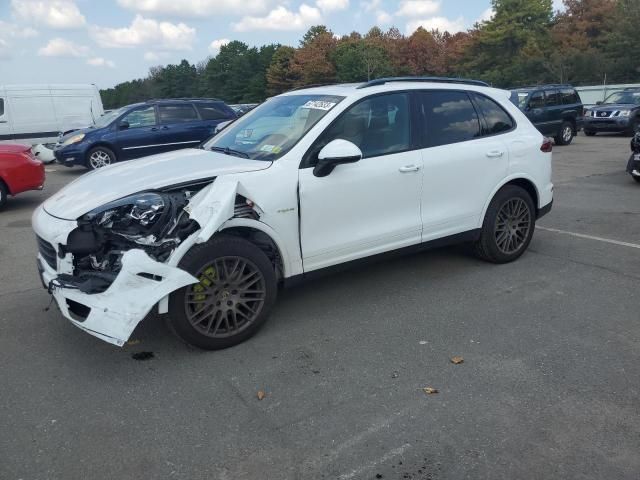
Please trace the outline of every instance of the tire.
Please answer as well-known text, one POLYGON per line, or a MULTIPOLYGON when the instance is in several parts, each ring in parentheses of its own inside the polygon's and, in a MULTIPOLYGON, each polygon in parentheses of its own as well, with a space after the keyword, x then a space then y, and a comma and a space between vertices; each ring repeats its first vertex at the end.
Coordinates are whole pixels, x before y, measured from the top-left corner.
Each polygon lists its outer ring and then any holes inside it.
POLYGON ((632 122, 628 132, 627 133, 629 136, 634 137, 636 132, 640 126, 640 122, 637 118, 632 121, 632 122))
POLYGON ((87 169, 92 170, 98 169, 112 164, 118 161, 114 152, 108 148, 103 146, 99 146, 94 148, 89 151, 87 155, 86 166, 87 169))
POLYGON ((0 180, 0 209, 3 208, 7 201, 8 193, 8 189, 4 182, 0 180))
POLYGON ((596 132, 588 130, 584 130, 584 134, 589 137, 595 136, 596 134, 596 132))
POLYGON ((557 136, 555 137, 555 141, 556 145, 563 146, 569 145, 572 141, 574 136, 574 125, 570 122, 566 121, 562 123, 562 124, 557 136))
POLYGON ((640 183, 640 177, 636 176, 632 176, 633 179, 638 183, 640 183))
POLYGON ((535 229, 536 210, 532 199, 528 192, 522 188, 514 185, 506 185, 495 195, 490 204, 484 220, 480 238, 475 244, 476 255, 483 260, 493 263, 501 264, 511 262, 519 258, 528 247, 535 229), (504 225, 499 225, 499 222, 504 222, 504 225), (523 220, 517 223, 518 218, 523 220))
POLYGON ((252 243, 240 237, 220 234, 205 244, 194 246, 182 259, 178 266, 200 279, 200 283, 184 287, 170 294, 168 325, 177 336, 187 343, 204 350, 217 350, 234 346, 248 339, 258 331, 268 318, 276 299, 278 287, 274 267, 265 253, 252 243))

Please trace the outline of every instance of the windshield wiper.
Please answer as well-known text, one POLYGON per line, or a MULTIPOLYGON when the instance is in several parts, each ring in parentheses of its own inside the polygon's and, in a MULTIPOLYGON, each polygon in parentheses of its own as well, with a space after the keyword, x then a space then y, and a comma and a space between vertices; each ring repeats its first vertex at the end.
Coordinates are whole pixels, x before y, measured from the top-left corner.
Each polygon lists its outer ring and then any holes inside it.
POLYGON ((211 149, 209 150, 223 153, 227 155, 232 155, 241 157, 249 159, 250 157, 247 153, 237 150, 231 149, 228 147, 218 147, 214 146, 210 148, 211 149))

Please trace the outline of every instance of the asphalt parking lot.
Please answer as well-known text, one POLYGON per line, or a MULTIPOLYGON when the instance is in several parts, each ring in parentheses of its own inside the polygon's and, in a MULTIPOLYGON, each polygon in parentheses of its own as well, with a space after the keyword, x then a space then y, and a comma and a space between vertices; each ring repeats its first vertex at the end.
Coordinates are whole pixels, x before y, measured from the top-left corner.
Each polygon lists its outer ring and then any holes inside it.
POLYGON ((45 192, 31 192, 10 200, 0 217, 0 479, 365 479, 638 479, 640 470, 640 187, 624 171, 629 154, 627 136, 579 136, 571 146, 554 148, 556 194, 554 209, 540 224, 529 251, 516 263, 497 267, 477 260, 461 248, 448 248, 383 262, 317 280, 284 292, 268 325, 252 340, 229 350, 208 353, 185 346, 170 334, 160 316, 150 316, 135 330, 132 343, 120 349, 89 336, 65 321, 55 309, 44 311, 50 299, 40 285, 35 266, 35 240, 30 227, 30 214, 41 201, 84 171, 51 165, 45 192), (146 361, 134 361, 132 354, 144 351, 155 355, 146 361), (449 361, 455 354, 465 358, 458 366, 449 361), (422 389, 429 386, 440 392, 427 396, 422 389))

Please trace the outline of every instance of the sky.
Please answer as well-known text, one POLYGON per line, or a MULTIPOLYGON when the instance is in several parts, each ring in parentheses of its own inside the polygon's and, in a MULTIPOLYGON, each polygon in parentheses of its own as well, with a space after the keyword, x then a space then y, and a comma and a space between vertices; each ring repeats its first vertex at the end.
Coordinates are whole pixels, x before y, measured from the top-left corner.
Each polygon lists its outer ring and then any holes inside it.
POLYGON ((375 25, 385 29, 395 26, 408 35, 420 26, 453 32, 465 30, 476 22, 491 17, 490 0, 0 0, 0 84, 49 83, 93 83, 104 89, 121 82, 146 76, 151 66, 176 63, 184 58, 195 64, 216 54, 221 46, 231 40, 240 40, 252 46, 274 43, 296 46, 304 33, 311 25, 325 24, 337 35, 347 34, 355 30, 363 33, 375 25))

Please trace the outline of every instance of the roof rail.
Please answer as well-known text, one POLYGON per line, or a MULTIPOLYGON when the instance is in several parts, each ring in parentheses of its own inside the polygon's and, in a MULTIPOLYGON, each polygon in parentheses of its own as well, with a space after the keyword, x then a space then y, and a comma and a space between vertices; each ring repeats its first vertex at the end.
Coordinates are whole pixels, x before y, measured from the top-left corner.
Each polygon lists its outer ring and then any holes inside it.
POLYGON ((146 103, 151 103, 165 101, 223 101, 217 98, 195 97, 178 97, 176 98, 157 98, 146 100, 145 104, 146 103))
POLYGON ((574 88, 573 85, 569 84, 539 84, 537 85, 527 85, 515 87, 511 87, 506 90, 509 90, 525 89, 546 88, 574 88))
POLYGON ((296 91, 304 89, 320 87, 333 86, 338 84, 335 83, 319 83, 315 84, 312 84, 299 86, 291 89, 287 91, 296 91))
POLYGON ((458 78, 444 77, 390 77, 388 78, 382 78, 369 81, 357 87, 359 89, 382 85, 393 82, 413 82, 436 83, 442 83, 463 84, 479 86, 490 86, 486 82, 475 80, 458 78))

